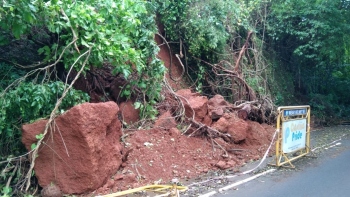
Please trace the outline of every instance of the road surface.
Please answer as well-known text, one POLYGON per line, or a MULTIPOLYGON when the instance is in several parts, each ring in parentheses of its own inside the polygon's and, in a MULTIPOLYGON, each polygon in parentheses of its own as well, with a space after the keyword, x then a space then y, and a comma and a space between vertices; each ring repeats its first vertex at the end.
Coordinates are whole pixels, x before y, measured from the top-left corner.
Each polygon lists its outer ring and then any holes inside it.
POLYGON ((318 133, 319 136, 313 136, 322 140, 322 136, 326 138, 330 135, 334 134, 334 139, 328 139, 330 144, 321 148, 316 148, 315 152, 321 150, 317 158, 302 158, 292 163, 296 166, 295 170, 280 168, 273 172, 255 179, 246 183, 237 186, 230 190, 213 195, 221 197, 226 196, 253 197, 259 196, 260 197, 293 197, 297 196, 304 197, 311 197, 315 196, 320 197, 328 197, 333 196, 342 197, 346 197, 350 196, 350 140, 349 135, 350 131, 350 127, 342 127, 343 129, 338 133, 332 130, 318 133), (331 144, 335 140, 341 137, 341 140, 331 144))
MULTIPOLYGON (((335 147, 327 153, 325 157, 314 159, 315 161, 310 161, 306 167, 299 167, 300 169, 296 171, 291 171, 287 172, 283 171, 276 171, 271 174, 264 176, 262 176, 254 180, 236 187, 235 190, 230 190, 223 194, 216 196, 228 196, 251 197, 257 196, 262 197, 278 197, 282 196, 287 197, 292 197, 299 196, 310 197, 314 196, 321 197, 328 197, 333 196, 342 197, 346 197, 350 196, 350 140, 348 139, 342 141, 341 147, 335 147), (347 148, 338 152, 338 150, 342 148, 347 148)), ((294 165, 297 165, 303 162, 299 162, 294 165)))
MULTIPOLYGON (((292 162, 296 168, 295 169, 285 168, 277 168, 266 165, 272 162, 273 158, 267 158, 253 173, 241 175, 232 171, 217 173, 208 177, 203 177, 202 182, 190 185, 189 190, 183 196, 190 196, 209 197, 213 196, 222 197, 230 196, 247 197, 278 197, 276 196, 291 197, 297 196, 306 197, 311 197, 315 196, 320 197, 327 197, 334 196, 341 197, 350 196, 350 126, 342 126, 328 127, 311 131, 311 148, 314 154, 318 158, 304 157, 292 162), (224 189, 231 185, 230 190, 224 189), (263 173, 270 172, 267 174, 263 173)), ((257 161, 246 165, 238 171, 242 172, 252 169, 261 161, 257 161)))

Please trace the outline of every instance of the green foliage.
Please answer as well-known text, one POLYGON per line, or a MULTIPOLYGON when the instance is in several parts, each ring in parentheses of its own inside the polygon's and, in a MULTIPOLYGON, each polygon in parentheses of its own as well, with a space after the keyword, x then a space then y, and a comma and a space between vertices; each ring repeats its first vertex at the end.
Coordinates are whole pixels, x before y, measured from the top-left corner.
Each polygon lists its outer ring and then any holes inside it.
POLYGON ((312 66, 324 67, 330 64, 334 64, 342 61, 345 54, 343 44, 348 42, 348 35, 343 33, 350 31, 349 21, 347 20, 350 16, 349 10, 345 9, 340 9, 340 1, 312 0, 313 1, 300 0, 293 0, 291 1, 283 1, 272 4, 272 13, 269 20, 269 35, 281 44, 288 45, 289 55, 295 55, 300 60, 296 63, 303 64, 309 64, 312 62, 312 66))
MULTIPOLYGON (((185 0, 181 1, 171 0, 152 0, 158 3, 156 9, 158 18, 164 26, 165 34, 168 41, 172 43, 172 47, 176 47, 175 51, 182 47, 182 53, 187 55, 183 60, 187 62, 189 76, 196 82, 196 90, 204 93, 211 92, 210 85, 207 80, 218 78, 211 71, 212 68, 203 62, 197 59, 203 60, 209 63, 215 64, 222 60, 226 60, 231 63, 235 61, 233 57, 238 53, 234 51, 241 48, 248 31, 255 30, 254 24, 256 20, 251 18, 252 13, 257 11, 265 0, 236 1, 224 0, 185 0), (181 47, 178 43, 183 44, 181 47)), ((232 93, 226 88, 216 87, 219 89, 218 93, 227 94, 229 98, 232 93)), ((219 80, 229 86, 224 80, 219 80)), ((242 61, 246 61, 244 58, 242 61)))
POLYGON ((349 109, 348 109, 343 105, 339 103, 338 104, 338 100, 334 94, 322 95, 324 94, 310 94, 310 105, 313 111, 312 113, 319 119, 320 124, 326 125, 330 125, 335 123, 335 121, 339 121, 343 116, 344 114, 349 112, 349 109))
MULTIPOLYGON (((1 110, 0 111, 0 146, 3 147, 0 152, 0 156, 12 154, 19 154, 23 150, 19 147, 22 147, 20 140, 21 133, 20 128, 23 123, 32 122, 40 118, 44 118, 48 116, 54 108, 57 101, 62 95, 63 92, 66 87, 63 82, 58 82, 48 83, 50 84, 43 84, 23 83, 15 89, 7 93, 0 101, 1 110)), ((77 90, 71 89, 63 100, 60 107, 56 113, 60 113, 69 108, 80 103, 86 102, 90 99, 87 94, 77 90)))
MULTIPOLYGON (((79 50, 83 52, 92 46, 91 56, 88 63, 89 65, 100 66, 106 61, 112 64, 114 73, 122 73, 126 79, 131 79, 130 85, 124 91, 124 95, 129 96, 135 87, 139 88, 144 94, 148 96, 149 101, 153 101, 159 99, 161 86, 161 82, 165 69, 161 63, 156 57, 158 49, 153 39, 156 29, 154 19, 152 14, 148 13, 146 1, 136 2, 129 0, 115 1, 111 0, 105 1, 78 1, 72 5, 63 0, 62 8, 69 19, 61 19, 48 24, 49 30, 61 35, 61 42, 69 43, 73 37, 71 27, 78 36, 78 42, 79 50)), ((65 53, 64 62, 66 66, 72 65, 76 60, 79 55, 74 47, 70 47, 71 52, 65 53)), ((51 58, 57 46, 51 46, 51 58)), ((59 53, 64 50, 63 46, 57 48, 59 53)), ((150 102, 143 104, 147 106, 150 102)), ((57 11, 56 15, 61 15, 57 11)))
MULTIPOLYGON (((277 55, 272 53, 267 56, 269 60, 270 60, 269 65, 271 65, 267 70, 269 78, 267 78, 267 83, 271 92, 273 96, 273 101, 276 106, 280 106, 297 105, 299 104, 297 101, 293 77, 291 73, 289 72, 285 66, 281 65, 276 56, 277 55)), ((306 103, 302 103, 300 104, 305 104, 306 103)))
POLYGON ((199 68, 197 72, 197 76, 198 82, 196 87, 196 91, 200 93, 202 93, 202 88, 203 84, 202 80, 203 82, 205 72, 205 68, 203 66, 199 65, 198 68, 199 68))
POLYGON ((293 36, 294 38, 295 45, 293 53, 303 58, 311 59, 320 64, 326 56, 332 61, 337 61, 338 55, 342 53, 343 49, 335 44, 342 40, 344 33, 350 30, 349 26, 346 22, 346 17, 350 16, 345 12, 347 11, 339 8, 339 1, 313 0, 294 0, 290 1, 284 1, 273 4, 273 11, 269 25, 271 32, 271 36, 277 39, 284 39, 288 35, 293 36))
POLYGON ((139 109, 143 115, 153 120, 156 119, 156 114, 157 116, 158 112, 155 108, 151 107, 156 104, 155 102, 153 103, 148 104, 150 105, 146 105, 144 104, 139 102, 135 102, 134 105, 135 109, 139 109))
MULTIPOLYGON (((36 1, 26 0, 9 0, 7 1, 2 1, 0 4, 0 28, 5 30, 10 29, 15 37, 18 39, 22 35, 28 32, 33 24, 36 24, 38 21, 38 13, 43 6, 44 1, 40 0, 36 1)), ((2 38, 4 38, 2 34, 0 37, 0 43, 7 42, 2 38)))
POLYGON ((218 0, 186 0, 179 2, 175 0, 167 0, 165 1, 159 1, 157 10, 161 17, 162 24, 164 24, 167 35, 171 40, 177 41, 181 38, 187 45, 190 53, 198 57, 207 55, 214 50, 215 51, 222 51, 226 45, 227 42, 232 34, 240 28, 248 28, 249 24, 247 19, 249 15, 245 8, 244 4, 239 4, 234 1, 218 0))
POLYGON ((2 187, 1 193, 1 197, 11 197, 12 195, 12 188, 8 187, 4 187, 6 186, 2 187))
POLYGON ((0 63, 0 91, 4 90, 4 89, 14 81, 25 75, 26 73, 25 71, 17 68, 8 64, 4 63, 0 63))
POLYGON ((265 89, 266 88, 264 88, 259 84, 261 84, 260 80, 261 81, 258 77, 251 77, 246 79, 247 85, 248 83, 250 87, 257 93, 261 95, 265 95, 266 94, 265 89))
POLYGON ((311 104, 315 109, 316 113, 322 117, 327 116, 340 117, 341 115, 336 111, 343 112, 345 110, 339 110, 339 106, 346 108, 350 108, 347 94, 349 81, 347 68, 350 61, 348 50, 350 45, 349 35, 345 32, 350 32, 350 17, 349 2, 345 1, 309 0, 295 0, 283 1, 271 2, 271 13, 268 18, 268 33, 270 40, 270 45, 276 50, 281 61, 280 67, 285 67, 287 72, 294 78, 295 93, 299 98, 308 99, 311 104))
POLYGON ((85 0, 73 1, 69 0, 41 1, 43 0, 34 1, 24 0, 26 1, 11 0, 2 3, 0 11, 1 18, 0 25, 3 29, 10 29, 17 38, 22 35, 28 32, 30 28, 39 24, 48 30, 52 34, 57 35, 58 38, 54 44, 50 46, 45 46, 37 51, 45 56, 44 62, 48 63, 58 61, 62 61, 68 70, 73 64, 75 69, 79 69, 85 59, 80 57, 85 52, 91 49, 90 57, 87 61, 87 65, 96 66, 101 66, 106 62, 110 63, 114 74, 121 73, 126 79, 130 81, 129 89, 124 90, 127 96, 137 89, 147 96, 148 100, 154 101, 160 98, 161 83, 165 70, 163 65, 156 56, 159 49, 154 40, 154 35, 157 30, 154 19, 154 13, 148 11, 154 6, 149 2, 145 1, 121 0, 85 0))

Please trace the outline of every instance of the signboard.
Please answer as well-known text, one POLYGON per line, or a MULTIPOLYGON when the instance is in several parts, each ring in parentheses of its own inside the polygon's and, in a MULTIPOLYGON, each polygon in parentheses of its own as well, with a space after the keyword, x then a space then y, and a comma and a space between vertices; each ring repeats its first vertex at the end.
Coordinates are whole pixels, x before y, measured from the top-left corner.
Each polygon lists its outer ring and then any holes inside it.
POLYGON ((285 153, 289 153, 301 149, 305 148, 306 142, 306 137, 307 123, 306 119, 301 119, 297 120, 293 120, 287 121, 282 123, 283 135, 283 140, 282 144, 283 152, 285 153))
POLYGON ((310 106, 306 105, 300 106, 282 106, 277 109, 278 115, 276 125, 277 138, 276 145, 276 154, 275 158, 276 164, 272 164, 270 165, 283 166, 289 164, 293 168, 295 167, 291 162, 294 160, 304 156, 311 153, 310 146, 310 106))
POLYGON ((283 114, 285 117, 290 116, 305 115, 307 114, 307 108, 303 108, 301 109, 290 109, 286 110, 288 109, 283 110, 283 114))

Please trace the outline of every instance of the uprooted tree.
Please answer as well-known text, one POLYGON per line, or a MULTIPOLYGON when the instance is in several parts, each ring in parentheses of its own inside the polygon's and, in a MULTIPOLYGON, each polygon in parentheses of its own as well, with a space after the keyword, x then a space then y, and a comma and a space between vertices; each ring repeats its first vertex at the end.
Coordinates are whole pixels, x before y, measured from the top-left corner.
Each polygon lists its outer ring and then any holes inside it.
MULTIPOLYGON (((245 119, 249 116, 253 119, 262 122, 269 122, 273 121, 274 107, 268 86, 266 76, 268 72, 267 62, 264 60, 262 52, 264 38, 256 34, 256 29, 258 25, 264 25, 257 21, 250 21, 249 15, 258 15, 262 17, 266 17, 266 10, 262 9, 266 5, 259 1, 242 2, 210 1, 184 1, 180 3, 171 0, 167 0, 157 8, 160 15, 159 19, 164 26, 164 30, 160 29, 163 36, 162 37, 166 45, 174 51, 179 51, 176 55, 177 59, 186 71, 188 77, 194 84, 197 90, 210 97, 219 94, 225 96, 226 99, 236 104, 235 109, 240 110, 241 117, 245 119), (212 10, 208 13, 206 10, 212 10)), ((170 68, 170 78, 171 76, 171 66, 170 68)))

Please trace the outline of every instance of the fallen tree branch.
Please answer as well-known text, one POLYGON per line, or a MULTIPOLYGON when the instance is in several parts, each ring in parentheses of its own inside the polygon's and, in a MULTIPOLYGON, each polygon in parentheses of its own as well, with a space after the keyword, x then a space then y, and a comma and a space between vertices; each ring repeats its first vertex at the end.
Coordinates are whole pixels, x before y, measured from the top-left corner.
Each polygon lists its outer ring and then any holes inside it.
MULTIPOLYGON (((69 17, 68 17, 62 7, 60 10, 60 11, 63 16, 65 17, 62 17, 66 20, 67 20, 68 23, 71 24, 71 21, 70 21, 69 17)), ((73 25, 70 25, 71 30, 73 35, 73 40, 77 40, 78 38, 75 31, 72 26, 73 25)), ((80 51, 78 47, 77 46, 76 42, 74 42, 74 46, 77 52, 80 54, 80 51)))
POLYGON ((246 50, 248 47, 249 39, 250 41, 253 32, 251 31, 249 31, 246 39, 245 43, 241 49, 241 50, 237 59, 234 69, 235 72, 240 75, 239 72, 239 70, 240 66, 239 68, 241 57, 242 59, 243 54, 246 50))
POLYGON ((193 125, 198 128, 202 128, 203 130, 207 132, 207 136, 212 137, 220 137, 224 139, 224 140, 228 142, 232 141, 232 136, 228 135, 230 134, 225 134, 209 126, 190 118, 187 118, 188 121, 192 123, 192 125, 193 125))
POLYGON ((47 123, 43 132, 43 137, 37 142, 37 146, 36 147, 33 151, 31 155, 31 164, 29 169, 26 175, 27 180, 26 189, 27 192, 30 186, 30 178, 35 165, 35 160, 37 156, 39 149, 40 145, 42 144, 45 137, 49 130, 49 128, 56 117, 56 112, 62 101, 75 82, 77 80, 84 69, 86 64, 87 63, 90 56, 91 48, 90 46, 89 50, 88 50, 79 56, 72 66, 72 67, 77 63, 79 59, 86 55, 86 57, 79 71, 70 85, 64 91, 62 95, 58 100, 56 103, 55 107, 52 111, 50 115, 50 117, 47 123))
MULTIPOLYGON (((239 74, 237 71, 233 70, 229 70, 224 67, 223 64, 226 64, 230 66, 228 67, 232 67, 229 61, 223 60, 216 64, 212 64, 210 63, 195 57, 193 58, 196 59, 212 67, 212 70, 215 75, 220 76, 226 76, 230 78, 231 80, 231 84, 234 84, 236 78, 237 81, 238 79, 238 85, 242 85, 247 93, 248 95, 248 99, 251 101, 253 101, 257 99, 255 92, 247 83, 239 74)), ((230 89, 233 91, 233 88, 230 89)))
MULTIPOLYGON (((165 76, 164 75, 163 82, 165 86, 168 90, 175 98, 178 102, 180 107, 179 113, 180 114, 176 116, 179 117, 184 117, 185 115, 185 107, 181 99, 182 99, 188 103, 190 102, 184 97, 180 95, 176 94, 169 84, 165 76)), ((192 119, 194 119, 195 112, 191 107, 192 113, 192 119)), ((190 124, 183 133, 186 133, 187 131, 191 126, 190 124)))

